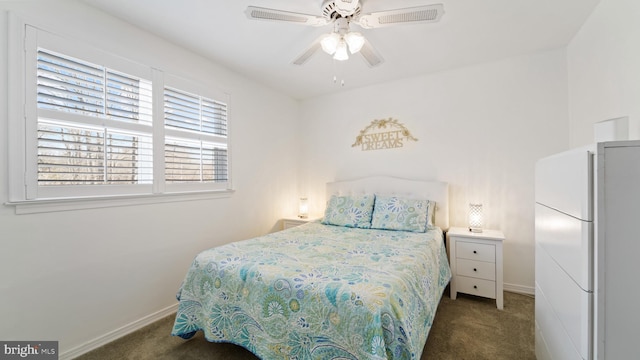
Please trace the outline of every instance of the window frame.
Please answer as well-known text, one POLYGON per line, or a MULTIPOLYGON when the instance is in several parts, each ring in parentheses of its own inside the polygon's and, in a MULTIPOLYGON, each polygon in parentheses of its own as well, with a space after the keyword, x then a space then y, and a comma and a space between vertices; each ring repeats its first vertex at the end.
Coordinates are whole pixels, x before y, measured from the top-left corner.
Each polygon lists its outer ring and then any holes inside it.
MULTIPOLYGON (((224 91, 138 63, 43 29, 36 25, 28 23, 9 12, 8 61, 8 147, 9 153, 7 166, 9 191, 9 200, 5 205, 15 206, 16 214, 20 214, 132 205, 196 200, 227 197, 233 193, 231 152, 230 95, 224 91), (37 141, 38 114, 50 111, 37 108, 37 82, 33 81, 37 64, 36 53, 39 47, 97 64, 106 66, 113 70, 152 81, 152 104, 153 122, 150 133, 153 143, 153 183, 129 185, 88 185, 90 192, 83 186, 73 185, 63 189, 45 189, 37 184, 37 141), (165 85, 225 103, 227 108, 227 181, 219 183, 175 184, 165 184, 164 177, 164 90, 165 85)), ((96 118, 99 123, 102 118, 96 118)))
MULTIPOLYGON (((52 199, 75 197, 108 196, 143 194, 153 193, 153 185, 85 185, 63 186, 38 186, 37 140, 38 119, 42 118, 66 121, 92 126, 98 128, 103 127, 109 129, 126 129, 147 133, 153 137, 154 133, 154 125, 149 126, 121 123, 117 120, 101 117, 94 117, 38 108, 37 103, 37 86, 36 75, 38 49, 42 48, 71 57, 76 58, 102 66, 107 62, 109 70, 117 66, 117 71, 152 81, 159 77, 156 69, 143 65, 82 45, 77 45, 66 39, 45 31, 40 30, 30 25, 25 26, 25 92, 24 107, 27 112, 25 119, 26 124, 25 143, 26 191, 25 200, 52 199)), ((153 95, 152 102, 154 102, 157 95, 153 95)), ((156 121, 154 113, 152 122, 156 121)), ((154 170, 154 180, 156 175, 154 170)))
MULTIPOLYGON (((163 123, 162 127, 164 131, 163 142, 167 138, 179 138, 183 139, 208 141, 222 143, 226 144, 227 154, 227 166, 228 182, 231 183, 231 160, 230 125, 228 120, 230 109, 229 100, 229 95, 219 90, 205 88, 201 85, 192 81, 170 74, 165 74, 163 84, 163 96, 165 87, 175 88, 188 93, 197 94, 202 97, 213 99, 226 103, 227 113, 227 134, 225 139, 217 135, 201 133, 192 137, 184 138, 184 132, 174 129, 167 129, 164 125, 164 116, 162 117, 163 123)), ((204 185, 215 188, 222 191, 223 184, 216 185, 216 183, 199 184, 166 183, 165 180, 164 184, 163 192, 185 192, 191 189, 200 190, 204 190, 204 185)), ((162 168, 163 174, 165 169, 164 166, 165 162, 163 161, 162 168)), ((163 106, 163 113, 164 115, 164 103, 163 106)))

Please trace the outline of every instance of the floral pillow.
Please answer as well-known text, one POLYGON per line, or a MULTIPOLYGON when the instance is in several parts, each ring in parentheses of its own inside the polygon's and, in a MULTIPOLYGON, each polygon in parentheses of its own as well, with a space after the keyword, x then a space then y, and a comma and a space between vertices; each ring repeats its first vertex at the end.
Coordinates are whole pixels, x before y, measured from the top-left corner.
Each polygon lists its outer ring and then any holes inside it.
POLYGON ((371 228, 377 229, 409 231, 414 232, 425 232, 427 228, 427 221, 429 214, 430 203, 428 200, 406 199, 393 196, 376 196, 371 228))
POLYGON ((343 196, 333 195, 328 202, 326 207, 324 219, 322 221, 323 224, 361 228, 371 228, 371 220, 375 195, 355 195, 343 196))

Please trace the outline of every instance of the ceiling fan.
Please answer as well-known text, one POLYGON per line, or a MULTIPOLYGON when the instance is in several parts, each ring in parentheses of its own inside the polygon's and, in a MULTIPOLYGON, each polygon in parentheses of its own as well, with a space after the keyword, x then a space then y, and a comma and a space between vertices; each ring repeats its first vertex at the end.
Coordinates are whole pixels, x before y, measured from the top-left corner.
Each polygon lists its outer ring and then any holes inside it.
POLYGON ((251 6, 247 7, 245 13, 249 19, 285 22, 318 27, 333 24, 334 28, 332 32, 321 36, 313 42, 311 46, 293 61, 293 64, 302 65, 314 54, 320 49, 331 55, 337 60, 348 60, 348 54, 360 53, 369 66, 374 67, 380 65, 383 61, 382 57, 361 33, 350 31, 350 24, 356 24, 365 29, 371 29, 401 24, 431 23, 439 21, 444 12, 443 4, 436 4, 405 8, 362 14, 360 0, 324 0, 321 8, 322 12, 321 16, 298 13, 275 9, 251 6))

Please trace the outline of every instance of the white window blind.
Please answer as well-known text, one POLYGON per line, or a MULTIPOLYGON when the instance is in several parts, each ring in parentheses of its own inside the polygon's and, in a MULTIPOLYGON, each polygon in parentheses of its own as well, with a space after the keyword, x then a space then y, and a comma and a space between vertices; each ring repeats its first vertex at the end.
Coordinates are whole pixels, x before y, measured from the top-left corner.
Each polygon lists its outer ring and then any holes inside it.
POLYGON ((165 126, 177 129, 195 131, 227 137, 227 107, 225 103, 213 100, 168 87, 165 87, 164 102, 165 100, 165 126))
POLYGON ((44 49, 37 49, 37 101, 38 113, 37 170, 37 185, 42 186, 104 185, 131 184, 151 184, 153 179, 152 144, 152 97, 151 82, 44 49), (86 117, 99 118, 99 122, 86 117))
POLYGON ((167 136, 165 140, 165 179, 168 184, 175 183, 204 182, 228 182, 227 119, 227 105, 223 102, 207 98, 169 87, 164 88, 164 119, 167 132, 174 136, 167 136))
POLYGON ((171 138, 167 138, 165 145, 165 157, 166 183, 199 182, 225 182, 228 180, 227 167, 227 150, 225 145, 200 142, 171 138))
POLYGON ((152 97, 151 82, 86 62, 43 49, 38 50, 37 72, 38 108, 99 117, 105 117, 122 121, 147 125, 152 125, 152 97))
POLYGON ((94 129, 86 127, 74 126, 54 121, 40 120, 38 124, 38 186, 63 185, 133 184, 152 182, 152 167, 151 140, 149 136, 118 132, 107 129, 94 129))

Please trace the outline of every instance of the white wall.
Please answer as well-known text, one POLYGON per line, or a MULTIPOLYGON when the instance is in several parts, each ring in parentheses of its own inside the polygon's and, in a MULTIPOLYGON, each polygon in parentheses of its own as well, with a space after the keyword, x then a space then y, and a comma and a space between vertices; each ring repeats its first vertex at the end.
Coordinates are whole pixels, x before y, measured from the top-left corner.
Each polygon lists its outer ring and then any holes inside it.
POLYGON ((75 1, 0 2, 0 110, 0 204, 7 201, 7 158, 7 93, 16 90, 7 88, 7 16, 4 10, 14 10, 21 18, 56 32, 164 70, 222 88, 231 94, 232 174, 236 192, 228 198, 150 205, 26 215, 15 215, 13 206, 0 205, 0 339, 5 340, 60 340, 60 352, 67 356, 105 339, 106 334, 157 312, 167 311, 176 303, 175 294, 195 254, 205 248, 266 233, 274 228, 279 218, 294 213, 297 199, 297 122, 299 107, 297 102, 169 43, 75 1))
MULTIPOLYGON (((638 44, 640 40, 640 2, 636 0, 602 0, 568 46, 569 94, 570 127, 572 148, 594 142, 593 123, 600 121, 627 115, 636 126, 640 120, 640 48, 638 44)), ((637 139, 637 127, 631 131, 636 133, 637 139)))
POLYGON ((409 79, 402 80, 309 100, 302 102, 303 136, 305 165, 301 170, 302 191, 308 192, 312 212, 322 212, 324 208, 324 185, 327 181, 377 174, 384 174, 412 178, 437 179, 450 182, 451 226, 467 226, 466 214, 470 201, 483 203, 486 217, 486 227, 503 230, 507 239, 504 244, 505 286, 514 290, 534 292, 534 164, 537 159, 568 148, 567 82, 566 53, 561 49, 409 79), (366 151, 351 147, 359 131, 376 119, 390 118, 399 119, 419 140, 397 149, 366 151))

